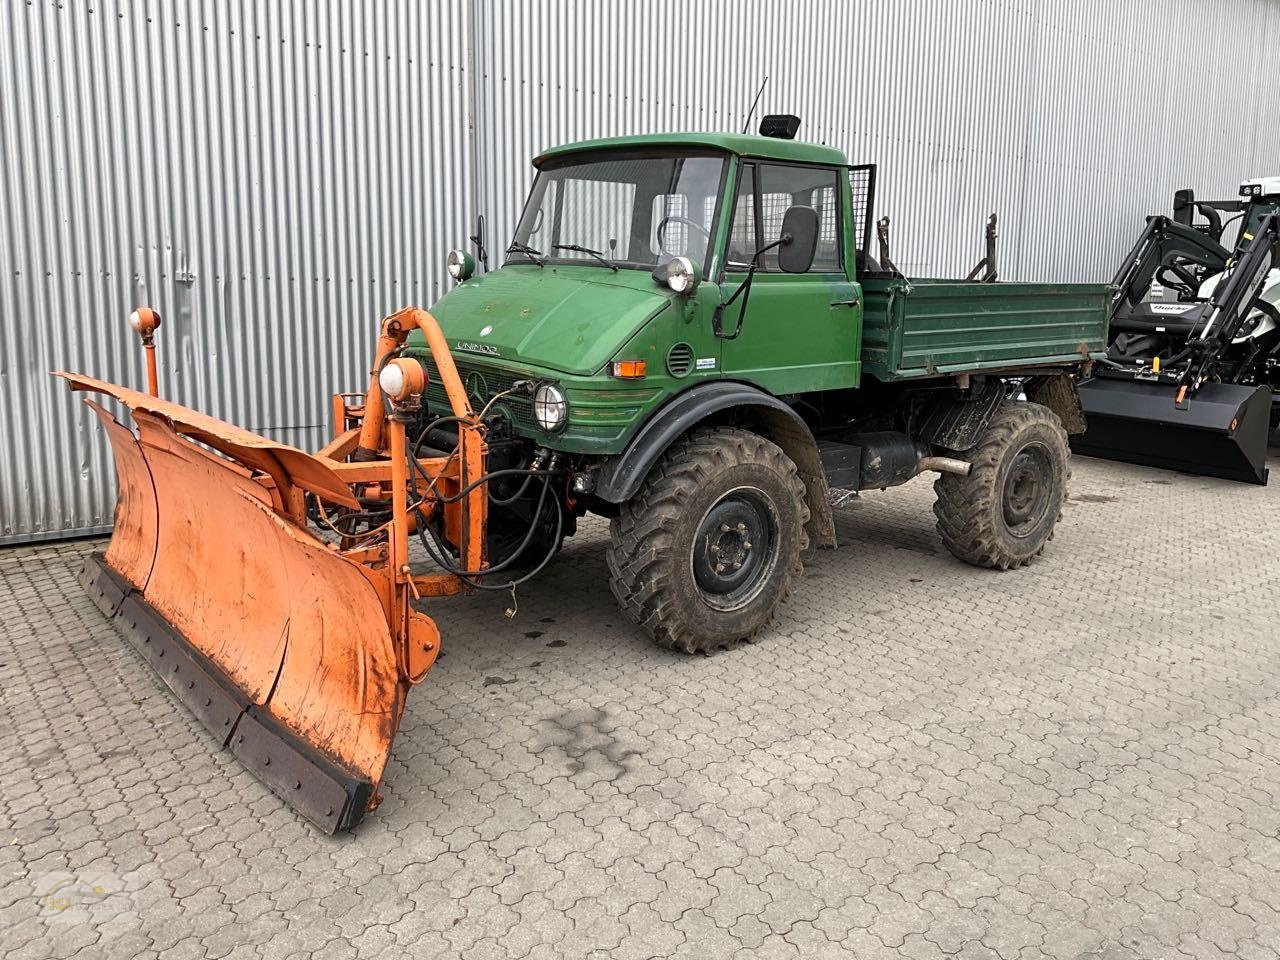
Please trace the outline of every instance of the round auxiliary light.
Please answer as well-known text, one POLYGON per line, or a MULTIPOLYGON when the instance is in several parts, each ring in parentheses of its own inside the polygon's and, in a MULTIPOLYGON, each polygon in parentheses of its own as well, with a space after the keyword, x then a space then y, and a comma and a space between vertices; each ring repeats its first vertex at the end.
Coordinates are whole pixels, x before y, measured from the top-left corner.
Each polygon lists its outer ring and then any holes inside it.
POLYGON ((671 290, 679 294, 689 294, 695 290, 701 278, 698 266, 688 257, 678 256, 673 258, 667 265, 667 274, 666 281, 671 290))
POLYGON ((398 358, 388 363, 379 374, 379 383, 382 389, 393 401, 402 402, 414 396, 419 395, 425 390, 427 382, 426 372, 418 361, 406 358, 398 358))
POLYGON ((553 384, 542 384, 536 390, 533 401, 533 414, 535 420, 544 431, 556 431, 562 428, 567 420, 567 402, 563 389, 553 384))
POLYGON ((154 310, 148 307, 138 307, 129 315, 128 322, 133 330, 143 336, 150 336, 161 324, 160 315, 154 310))
POLYGON ((470 253, 460 249, 455 249, 448 252, 446 265, 449 275, 454 279, 460 282, 467 280, 473 275, 475 266, 474 259, 470 253))

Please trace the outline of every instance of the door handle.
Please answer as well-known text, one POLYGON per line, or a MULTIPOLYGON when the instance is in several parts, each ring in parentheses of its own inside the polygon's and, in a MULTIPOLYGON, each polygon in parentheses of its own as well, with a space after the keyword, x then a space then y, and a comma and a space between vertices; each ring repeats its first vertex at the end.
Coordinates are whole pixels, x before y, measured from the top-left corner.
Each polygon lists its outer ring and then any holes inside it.
POLYGON ((834 301, 829 304, 833 307, 838 306, 847 306, 851 307, 858 306, 860 302, 858 298, 848 299, 849 300, 834 301))

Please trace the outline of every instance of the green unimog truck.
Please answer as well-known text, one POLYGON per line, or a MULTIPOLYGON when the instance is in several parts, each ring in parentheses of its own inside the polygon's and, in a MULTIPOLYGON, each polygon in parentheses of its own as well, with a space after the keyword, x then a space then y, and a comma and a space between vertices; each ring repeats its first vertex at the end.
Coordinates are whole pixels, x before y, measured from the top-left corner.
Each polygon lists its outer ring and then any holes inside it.
MULTIPOLYGON (((855 491, 901 484, 923 472, 935 472, 937 530, 952 554, 975 565, 1009 570, 1041 554, 1059 517, 1069 474, 1067 433, 1084 429, 1073 384, 1106 349, 1108 288, 1099 286, 906 278, 870 251, 875 166, 851 166, 837 149, 775 136, 689 133, 603 139, 560 146, 534 158, 537 175, 501 267, 477 274, 471 253, 454 250, 448 264, 457 285, 434 306, 475 410, 489 422, 490 513, 487 555, 495 585, 541 570, 586 512, 608 517, 612 536, 607 555, 611 587, 624 613, 666 647, 705 652, 751 638, 770 622, 813 547, 837 547, 832 505, 855 491)), ((439 380, 430 380, 417 450, 453 450, 457 440, 439 380)), ((440 562, 452 564, 441 536, 425 539, 440 562)), ((409 352, 431 370, 429 350, 411 339, 409 352)))

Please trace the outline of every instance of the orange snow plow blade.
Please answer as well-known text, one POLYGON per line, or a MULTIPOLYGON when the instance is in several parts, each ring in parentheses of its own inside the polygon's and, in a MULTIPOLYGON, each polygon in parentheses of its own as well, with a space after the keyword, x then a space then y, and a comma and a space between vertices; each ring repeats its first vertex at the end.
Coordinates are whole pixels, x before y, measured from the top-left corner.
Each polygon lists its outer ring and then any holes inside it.
MULTIPOLYGON (((484 473, 480 430, 462 399, 457 413, 463 425, 458 456, 417 460, 417 468, 444 497, 431 502, 409 478, 403 431, 408 418, 374 405, 384 420, 368 433, 382 455, 348 462, 359 432, 352 428, 315 456, 145 393, 74 374, 59 373, 74 389, 105 394, 130 409, 137 434, 89 399, 111 442, 119 484, 114 533, 106 554, 92 556, 82 576, 90 593, 183 703, 266 785, 328 833, 353 825, 378 804, 378 791, 410 687, 424 678, 439 650, 439 634, 432 620, 411 606, 411 598, 457 592, 462 582, 448 575, 413 576, 407 562, 408 504, 422 522, 439 509, 444 528, 461 531, 456 548, 467 569, 480 569, 486 491, 462 489, 484 473), (355 515, 389 488, 388 521, 373 530, 326 541, 311 529, 316 519, 355 515)), ((384 322, 379 366, 412 327, 435 328, 424 311, 403 311, 384 322)), ((450 359, 434 357, 442 379, 456 378, 450 359)), ((427 338, 446 353, 442 336, 427 338)))

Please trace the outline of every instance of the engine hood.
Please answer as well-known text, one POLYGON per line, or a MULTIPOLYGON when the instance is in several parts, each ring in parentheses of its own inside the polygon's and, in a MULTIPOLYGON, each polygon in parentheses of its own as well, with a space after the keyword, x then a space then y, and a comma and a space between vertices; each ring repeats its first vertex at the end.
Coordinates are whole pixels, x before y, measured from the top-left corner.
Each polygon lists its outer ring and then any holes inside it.
POLYGON ((674 294, 659 287, 646 270, 624 269, 614 272, 602 266, 517 264, 479 275, 457 286, 438 301, 431 310, 461 362, 469 355, 535 365, 567 374, 590 375, 600 370, 641 327, 669 304, 674 294))

